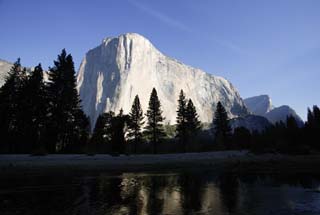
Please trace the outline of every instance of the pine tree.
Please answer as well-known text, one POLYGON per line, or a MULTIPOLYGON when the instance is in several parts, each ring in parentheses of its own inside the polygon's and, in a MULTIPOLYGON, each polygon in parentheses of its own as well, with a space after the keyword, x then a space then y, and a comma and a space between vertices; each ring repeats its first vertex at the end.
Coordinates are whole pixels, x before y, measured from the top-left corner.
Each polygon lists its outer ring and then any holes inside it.
POLYGON ((73 60, 71 54, 67 55, 66 51, 63 49, 61 54, 58 57, 57 61, 54 61, 54 67, 50 69, 49 78, 50 81, 48 89, 50 100, 50 116, 48 126, 48 132, 47 134, 49 142, 49 151, 54 152, 58 151, 65 152, 74 150, 75 146, 81 135, 81 132, 86 128, 80 128, 83 124, 83 117, 79 118, 79 116, 84 116, 81 109, 79 96, 76 87, 76 80, 73 60))
POLYGON ((19 152, 18 148, 19 138, 19 123, 18 119, 20 114, 19 109, 21 93, 23 90, 24 85, 26 76, 25 71, 22 67, 20 63, 20 59, 18 59, 11 68, 7 77, 4 85, 0 89, 0 121, 1 121, 0 125, 1 147, 3 152, 15 153, 19 152))
POLYGON ((198 113, 197 115, 196 109, 191 99, 189 99, 188 102, 186 112, 186 120, 187 128, 189 135, 187 136, 193 136, 197 134, 197 133, 201 128, 201 123, 198 118, 199 118, 198 113))
POLYGON ((182 145, 183 145, 184 151, 186 151, 187 131, 187 115, 186 117, 187 111, 187 103, 185 95, 183 91, 184 90, 181 90, 179 95, 177 112, 176 123, 177 121, 176 132, 176 136, 179 140, 182 145))
POLYGON ((189 99, 187 104, 186 111, 186 136, 185 147, 185 151, 187 151, 187 145, 189 144, 196 139, 199 132, 201 128, 201 123, 198 118, 199 118, 194 105, 191 99, 189 99))
POLYGON ((151 140, 153 144, 153 153, 157 153, 157 146, 160 140, 164 135, 162 126, 164 126, 160 123, 162 123, 164 119, 162 116, 161 105, 157 95, 157 92, 155 88, 153 88, 150 98, 149 102, 149 106, 146 114, 147 118, 146 134, 148 135, 151 140))
POLYGON ((308 108, 308 115, 306 124, 305 128, 306 132, 306 138, 308 143, 315 149, 320 149, 319 141, 320 137, 320 110, 318 106, 314 105, 312 109, 308 108))
POLYGON ((105 153, 109 151, 107 148, 111 141, 111 126, 112 120, 114 116, 114 113, 110 111, 111 112, 100 114, 97 119, 93 132, 90 142, 88 146, 88 153, 92 154, 93 153, 100 152, 105 153))
POLYGON ((313 108, 314 124, 314 126, 317 128, 315 129, 320 129, 320 110, 318 106, 314 105, 313 108))
POLYGON ((29 152, 38 153, 45 153, 45 147, 43 141, 44 137, 46 117, 48 105, 47 104, 47 97, 45 85, 43 78, 43 71, 40 63, 39 65, 34 68, 34 70, 29 77, 21 100, 24 104, 22 106, 22 111, 24 118, 23 128, 21 132, 23 135, 23 139, 29 144, 28 148, 29 152))
POLYGON ((308 108, 307 119, 307 127, 312 127, 314 123, 314 117, 313 112, 309 109, 311 108, 308 108))
POLYGON ((76 132, 75 131, 74 149, 78 152, 83 152, 85 148, 85 147, 89 142, 89 135, 91 128, 90 123, 90 119, 83 111, 80 107, 75 113, 74 129, 76 132))
POLYGON ((112 118, 111 127, 111 145, 112 147, 111 152, 113 155, 117 155, 125 153, 125 139, 126 127, 128 120, 128 115, 124 115, 123 112, 123 110, 121 109, 118 115, 112 118))
POLYGON ((229 147, 225 145, 227 144, 227 143, 230 139, 231 128, 230 128, 228 116, 226 111, 220 101, 217 103, 217 107, 214 116, 213 123, 213 127, 215 138, 217 144, 223 147, 229 147))
POLYGON ((144 120, 143 112, 141 107, 140 102, 138 95, 136 95, 134 101, 132 105, 131 111, 129 114, 129 123, 128 125, 129 129, 128 136, 129 138, 133 138, 134 142, 134 153, 138 152, 137 151, 137 145, 140 140, 141 142, 142 137, 142 133, 141 130, 144 123, 143 118, 144 120))

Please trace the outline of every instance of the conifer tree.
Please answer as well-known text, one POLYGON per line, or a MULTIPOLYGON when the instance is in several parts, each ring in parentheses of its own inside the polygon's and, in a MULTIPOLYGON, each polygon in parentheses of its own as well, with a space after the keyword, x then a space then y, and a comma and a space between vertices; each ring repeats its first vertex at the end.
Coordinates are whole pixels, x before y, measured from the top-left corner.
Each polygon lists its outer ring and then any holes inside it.
POLYGON ((201 128, 201 123, 198 118, 199 118, 198 113, 197 115, 196 109, 191 99, 189 99, 188 102, 186 112, 186 120, 187 128, 189 135, 187 136, 193 136, 197 134, 197 133, 201 128))
POLYGON ((320 148, 319 142, 320 138, 320 110, 318 106, 314 105, 312 109, 308 108, 308 113, 306 125, 305 130, 306 128, 306 135, 307 142, 309 142, 311 146, 312 147, 319 150, 320 148))
POLYGON ((128 116, 124 114, 122 109, 120 109, 119 114, 116 116, 112 118, 111 127, 111 144, 112 148, 111 150, 113 155, 117 155, 125 153, 125 138, 126 128, 128 120, 128 116))
POLYGON ((141 130, 144 123, 143 118, 144 120, 143 112, 141 107, 140 102, 138 95, 136 95, 133 103, 132 106, 131 110, 129 114, 129 121, 128 125, 129 129, 128 136, 129 138, 133 138, 134 144, 134 153, 138 152, 137 151, 137 145, 139 141, 141 141, 142 137, 142 133, 141 130))
POLYGON ((23 128, 21 132, 23 134, 23 138, 25 142, 29 143, 28 148, 29 152, 39 153, 41 152, 45 152, 45 147, 43 141, 44 137, 46 117, 48 105, 47 104, 47 97, 45 85, 43 78, 43 71, 40 63, 39 65, 35 67, 28 79, 21 101, 23 100, 22 111, 24 118, 23 128))
POLYGON ((220 101, 217 103, 217 107, 214 115, 213 124, 213 129, 216 143, 223 147, 229 147, 225 145, 227 144, 227 143, 230 139, 231 128, 229 124, 229 121, 227 113, 221 102, 220 101))
POLYGON ((18 152, 19 133, 19 125, 18 120, 20 113, 19 114, 20 96, 22 91, 25 83, 25 77, 26 79, 25 71, 22 67, 20 63, 20 59, 18 59, 11 68, 7 77, 4 85, 0 89, 0 121, 1 121, 0 125, 1 147, 3 152, 17 153, 18 152))
POLYGON ((93 132, 90 142, 88 146, 88 153, 104 152, 102 153, 104 153, 108 151, 107 149, 109 144, 110 144, 111 138, 111 123, 114 116, 114 113, 110 111, 111 112, 100 114, 97 119, 93 132))
POLYGON ((74 151, 79 152, 83 152, 83 151, 85 147, 89 142, 89 135, 91 128, 90 122, 90 118, 84 113, 81 107, 79 109, 75 111, 74 129, 75 133, 74 146, 74 151))
POLYGON ((180 142, 183 146, 184 150, 186 150, 185 147, 186 147, 187 131, 187 118, 186 113, 187 115, 187 101, 184 93, 183 90, 181 90, 179 95, 177 112, 176 123, 177 121, 176 132, 176 136, 179 140, 180 142))
POLYGON ((71 151, 79 140, 80 132, 86 129, 79 128, 84 125, 83 123, 84 117, 79 118, 79 116, 84 116, 81 109, 79 96, 76 87, 76 80, 73 60, 71 55, 66 53, 67 52, 63 49, 57 60, 54 63, 54 67, 50 69, 49 84, 48 90, 50 99, 50 116, 48 128, 49 148, 51 152, 61 151, 62 152, 71 151))
POLYGON ((320 128, 320 110, 318 106, 316 105, 314 105, 313 108, 313 114, 315 127, 318 129, 320 128))
POLYGON ((196 138, 200 129, 201 129, 201 124, 198 118, 199 118, 194 105, 191 99, 189 99, 186 108, 186 138, 184 146, 184 150, 187 151, 187 145, 189 145, 193 140, 194 142, 196 138))
POLYGON ((162 116, 161 105, 157 95, 157 92, 155 88, 153 88, 150 98, 149 103, 148 109, 146 114, 147 118, 146 134, 149 136, 153 145, 153 153, 157 153, 157 146, 160 140, 164 135, 162 126, 164 126, 160 123, 162 123, 164 119, 162 116))

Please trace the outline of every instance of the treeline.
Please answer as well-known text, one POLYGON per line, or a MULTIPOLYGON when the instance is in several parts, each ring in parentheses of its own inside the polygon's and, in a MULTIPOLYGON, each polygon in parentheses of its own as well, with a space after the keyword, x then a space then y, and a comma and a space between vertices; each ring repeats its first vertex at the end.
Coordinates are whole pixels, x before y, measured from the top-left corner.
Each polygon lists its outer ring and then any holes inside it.
POLYGON ((15 62, 8 75, 5 83, 0 89, 0 136, 1 140, 0 149, 1 153, 30 153, 34 154, 57 153, 72 153, 79 152, 80 148, 88 142, 90 129, 89 124, 89 119, 83 112, 80 105, 80 100, 76 88, 75 70, 73 60, 71 55, 62 50, 56 61, 48 74, 48 81, 44 81, 43 70, 40 64, 31 72, 22 67, 19 59, 15 62))
POLYGON ((248 149, 257 153, 274 152, 294 154, 304 154, 320 150, 319 140, 320 134, 320 109, 315 105, 312 110, 308 110, 308 120, 303 128, 299 127, 294 117, 289 116, 285 122, 279 122, 262 132, 252 132, 243 127, 231 129, 230 122, 227 112, 221 102, 218 102, 211 124, 205 128, 200 121, 195 107, 191 99, 188 99, 182 89, 178 99, 177 113, 175 125, 164 124, 165 119, 162 114, 161 105, 156 89, 152 90, 146 112, 143 112, 138 95, 135 97, 129 114, 124 114, 122 109, 117 113, 111 112, 103 113, 98 117, 91 133, 91 127, 88 118, 81 109, 79 96, 77 91, 74 64, 71 55, 63 50, 48 73, 43 72, 41 65, 36 66, 33 71, 28 71, 21 66, 19 58, 11 69, 5 83, 0 89, 0 153, 26 153, 38 155, 50 153, 85 153, 89 155, 100 153, 107 153, 112 155, 146 153, 173 153, 196 152, 219 150, 231 150, 248 149), (44 81, 44 74, 48 76, 44 81))
POLYGON ((249 144, 246 147, 257 153, 262 153, 273 152, 289 154, 303 154, 318 153, 320 150, 320 111, 319 107, 315 105, 312 109, 308 109, 308 113, 307 120, 303 127, 299 127, 299 125, 294 117, 292 116, 287 117, 286 122, 281 121, 272 126, 261 133, 256 132, 251 135, 246 137, 249 144))
POLYGON ((177 123, 174 127, 169 125, 164 126, 162 122, 166 119, 162 116, 161 104, 155 88, 153 88, 150 97, 147 111, 144 115, 138 95, 135 96, 130 113, 128 115, 124 115, 122 109, 117 115, 111 111, 100 115, 97 120, 89 145, 89 154, 100 153, 120 154, 139 153, 155 153, 185 152, 190 151, 187 146, 196 142, 196 138, 201 129, 201 124, 198 118, 198 115, 191 99, 187 100, 183 91, 181 90, 178 102, 177 117, 177 123), (168 133, 173 133, 173 136, 169 136, 168 133), (168 132, 171 128, 174 132, 168 132))

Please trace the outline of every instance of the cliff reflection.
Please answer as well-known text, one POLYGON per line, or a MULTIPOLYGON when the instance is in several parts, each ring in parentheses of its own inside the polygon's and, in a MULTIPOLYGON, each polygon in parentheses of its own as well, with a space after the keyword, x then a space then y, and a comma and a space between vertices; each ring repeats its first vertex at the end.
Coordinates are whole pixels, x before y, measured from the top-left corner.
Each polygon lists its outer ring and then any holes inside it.
MULTIPOLYGON (((123 174, 119 177, 114 177, 102 176, 98 178, 97 184, 98 188, 97 194, 91 193, 91 201, 99 205, 90 205, 94 207, 96 212, 104 214, 137 214, 141 215, 150 214, 171 214, 202 213, 206 213, 215 211, 219 214, 224 212, 226 208, 231 209, 237 207, 237 193, 237 188, 227 188, 227 185, 234 179, 225 178, 226 184, 222 183, 218 184, 211 180, 200 177, 193 177, 187 174, 169 174, 155 175, 123 174), (223 189, 224 194, 220 193, 223 189)), ((236 184, 230 184, 232 187, 236 184)))
POLYGON ((153 214, 172 214, 176 215, 185 214, 201 214, 234 215, 238 214, 255 215, 281 214, 285 215, 320 214, 320 198, 319 191, 320 177, 315 176, 297 175, 292 176, 288 175, 260 176, 249 175, 243 176, 235 176, 231 174, 217 174, 213 171, 203 171, 169 174, 165 173, 153 174, 130 173, 114 175, 106 174, 73 176, 61 178, 56 176, 38 177, 28 181, 28 177, 11 180, 0 180, 0 214, 28 214, 37 215, 48 214, 71 215, 81 215, 136 214, 140 215, 153 214))

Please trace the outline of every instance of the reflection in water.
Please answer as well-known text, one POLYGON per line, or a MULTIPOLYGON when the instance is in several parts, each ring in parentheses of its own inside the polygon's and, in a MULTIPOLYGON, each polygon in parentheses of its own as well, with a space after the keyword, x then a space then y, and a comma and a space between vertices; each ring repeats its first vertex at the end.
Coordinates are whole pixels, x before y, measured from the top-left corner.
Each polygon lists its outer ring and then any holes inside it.
POLYGON ((137 214, 141 215, 152 214, 215 214, 219 215, 230 214, 246 214, 250 215, 261 214, 320 214, 320 204, 319 181, 314 177, 285 177, 281 176, 265 177, 251 176, 241 177, 227 174, 219 175, 204 171, 198 172, 164 174, 148 174, 126 173, 113 176, 105 174, 92 177, 88 176, 58 177, 43 177, 30 180, 18 178, 9 181, 0 179, 0 208, 1 214, 80 214, 137 214))

